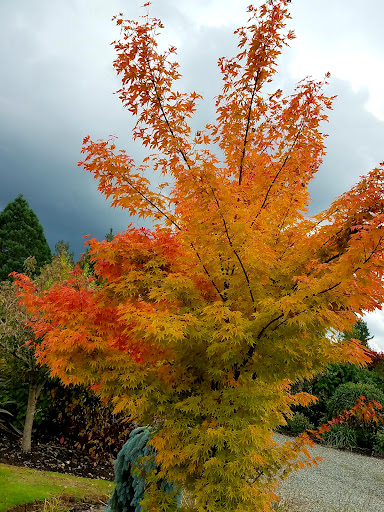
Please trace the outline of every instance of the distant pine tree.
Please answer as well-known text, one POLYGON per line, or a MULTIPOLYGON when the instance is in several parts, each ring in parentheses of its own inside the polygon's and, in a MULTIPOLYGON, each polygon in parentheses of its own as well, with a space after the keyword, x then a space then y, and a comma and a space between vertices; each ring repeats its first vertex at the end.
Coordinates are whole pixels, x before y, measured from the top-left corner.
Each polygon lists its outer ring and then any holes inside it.
POLYGON ((14 271, 19 272, 23 272, 23 265, 25 260, 29 257, 34 257, 36 261, 35 269, 35 273, 43 266, 51 261, 52 256, 51 251, 44 234, 43 229, 39 222, 38 218, 22 195, 19 195, 16 199, 8 204, 0 214, 0 281, 8 280, 8 274, 14 271))
POLYGON ((59 240, 55 245, 54 257, 55 256, 61 254, 65 254, 68 259, 70 263, 74 265, 74 252, 69 252, 70 246, 69 242, 64 242, 64 240, 59 240))
POLYGON ((342 336, 344 340, 353 339, 359 339, 362 345, 366 346, 368 349, 368 342, 374 337, 370 335, 368 326, 364 320, 359 319, 353 327, 351 331, 344 331, 342 336))

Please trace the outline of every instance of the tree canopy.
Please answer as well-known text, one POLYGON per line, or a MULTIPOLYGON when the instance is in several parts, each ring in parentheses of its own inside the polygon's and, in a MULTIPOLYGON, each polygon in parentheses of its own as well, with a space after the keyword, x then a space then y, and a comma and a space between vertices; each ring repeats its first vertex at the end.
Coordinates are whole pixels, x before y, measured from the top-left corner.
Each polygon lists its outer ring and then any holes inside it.
MULTIPOLYGON (((144 424, 154 424, 152 443, 161 469, 157 475, 187 489, 195 499, 194 511, 221 512, 270 511, 279 479, 312 462, 305 448, 306 436, 279 445, 273 438, 274 429, 292 415, 291 406, 309 404, 315 397, 290 391, 293 381, 311 377, 332 362, 364 363, 370 359, 359 342, 339 338, 337 333, 352 327, 358 314, 383 304, 383 246, 384 234, 383 163, 365 176, 353 188, 336 199, 328 209, 311 218, 306 212, 309 201, 308 185, 320 167, 325 150, 322 127, 333 101, 322 92, 326 80, 304 79, 289 96, 274 87, 277 57, 294 36, 285 30, 289 0, 269 0, 258 9, 249 6, 249 23, 237 30, 239 52, 235 57, 218 59, 224 85, 216 100, 216 121, 194 134, 188 124, 200 97, 196 92, 180 93, 174 87, 180 76, 173 46, 161 53, 157 45, 157 33, 163 28, 160 20, 146 16, 139 22, 118 16, 114 19, 121 30, 121 40, 114 43, 117 54, 114 66, 123 83, 118 93, 125 108, 138 119, 132 133, 151 153, 138 165, 111 139, 106 141, 84 138, 82 166, 98 180, 100 191, 116 205, 155 223, 152 230, 130 227, 109 241, 88 241, 96 278, 76 271, 70 279, 41 294, 26 276, 17 277, 24 303, 35 318, 32 328, 44 340, 39 348, 40 360, 65 382, 92 384, 104 399, 112 399, 117 410, 144 424), (156 189, 147 177, 149 169, 163 180, 156 189), (307 457, 304 462, 298 457, 301 450, 307 457)), ((152 475, 145 491, 145 510, 161 509, 162 498, 152 475)))

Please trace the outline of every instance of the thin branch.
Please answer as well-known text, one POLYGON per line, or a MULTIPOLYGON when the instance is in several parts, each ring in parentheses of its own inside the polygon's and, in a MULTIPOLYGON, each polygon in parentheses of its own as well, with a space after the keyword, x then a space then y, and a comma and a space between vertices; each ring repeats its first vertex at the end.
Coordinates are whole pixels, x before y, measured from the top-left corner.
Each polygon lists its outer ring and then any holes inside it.
MULTIPOLYGON (((176 137, 171 126, 170 125, 168 118, 164 110, 163 106, 157 87, 151 66, 148 57, 146 57, 146 61, 149 69, 151 79, 155 92, 158 103, 165 121, 169 130, 169 131, 174 139, 176 140, 176 137)), ((177 148, 189 170, 191 170, 191 167, 186 156, 184 152, 181 148, 177 148)))
POLYGON ((240 186, 242 181, 243 168, 244 158, 245 160, 246 146, 247 142, 251 116, 253 103, 260 75, 261 68, 260 68, 262 60, 263 59, 267 43, 264 43, 262 53, 259 59, 259 65, 254 82, 251 98, 248 110, 247 122, 244 140, 241 159, 240 163, 239 176, 238 182, 240 186))
MULTIPOLYGON (((239 379, 241 369, 245 368, 249 361, 252 357, 256 349, 256 342, 254 345, 250 346, 248 350, 246 355, 240 365, 235 365, 234 379, 237 380, 239 379)), ((283 315, 284 317, 284 313, 281 313, 281 314, 270 321, 262 328, 258 335, 256 339, 259 340, 264 332, 269 327, 275 322, 279 320, 283 315)))
POLYGON ((382 241, 383 237, 384 236, 381 236, 378 241, 378 242, 369 256, 369 257, 364 260, 364 263, 367 263, 376 252, 376 251, 379 246, 381 241, 382 241))
POLYGON ((228 240, 230 246, 238 261, 240 265, 246 280, 251 299, 254 311, 256 311, 255 303, 253 293, 252 291, 248 274, 238 253, 235 248, 229 234, 226 222, 221 210, 220 205, 217 198, 214 190, 210 184, 208 184, 211 190, 218 209, 218 211, 222 220, 226 236, 228 240))
POLYGON ((246 147, 248 136, 249 129, 250 125, 250 121, 252 109, 252 106, 259 76, 260 68, 259 68, 257 72, 257 74, 255 78, 254 85, 251 97, 250 104, 248 111, 247 122, 244 140, 241 159, 240 163, 239 176, 238 184, 241 185, 242 180, 243 168, 244 158, 245 160, 246 147))
POLYGON ((192 242, 190 242, 191 247, 195 252, 195 253, 199 260, 203 268, 220 297, 223 301, 224 302, 225 302, 225 298, 223 294, 222 294, 213 280, 210 275, 209 272, 203 262, 198 252, 194 246, 192 242))
POLYGON ((343 282, 341 281, 339 281, 339 282, 317 293, 313 294, 312 293, 312 297, 316 297, 322 294, 332 290, 337 287, 343 282))
MULTIPOLYGON (((252 227, 258 217, 263 209, 267 201, 270 192, 272 188, 279 176, 283 170, 288 160, 289 156, 302 132, 305 123, 304 118, 303 120, 298 131, 292 144, 287 153, 283 163, 269 186, 265 196, 262 204, 255 218, 252 222, 250 227, 252 227)), ((273 164, 271 159, 271 161, 273 168, 274 168, 273 164)))
POLYGON ((123 176, 123 180, 126 181, 128 185, 146 201, 154 208, 172 224, 180 231, 182 231, 182 230, 178 224, 163 211, 152 201, 147 197, 131 183, 129 179, 123 176))

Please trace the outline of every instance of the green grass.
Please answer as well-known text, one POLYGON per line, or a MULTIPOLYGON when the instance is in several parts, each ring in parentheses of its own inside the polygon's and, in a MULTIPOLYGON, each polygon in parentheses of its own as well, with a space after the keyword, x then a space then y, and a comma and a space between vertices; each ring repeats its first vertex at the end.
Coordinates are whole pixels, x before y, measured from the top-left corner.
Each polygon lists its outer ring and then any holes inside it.
POLYGON ((4 512, 13 506, 34 502, 36 500, 43 500, 62 495, 68 495, 79 499, 84 498, 94 498, 111 494, 113 490, 113 483, 102 480, 96 480, 77 477, 62 474, 0 464, 0 512, 4 512))

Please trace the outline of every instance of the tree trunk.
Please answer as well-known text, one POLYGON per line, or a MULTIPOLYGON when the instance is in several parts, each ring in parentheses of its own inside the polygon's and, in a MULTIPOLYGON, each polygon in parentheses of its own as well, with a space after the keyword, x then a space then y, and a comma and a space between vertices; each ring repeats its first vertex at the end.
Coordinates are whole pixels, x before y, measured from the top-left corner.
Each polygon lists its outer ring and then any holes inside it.
POLYGON ((43 384, 34 384, 30 383, 28 400, 27 409, 24 426, 22 441, 22 450, 25 452, 31 452, 31 442, 32 430, 37 400, 43 387, 43 384))

